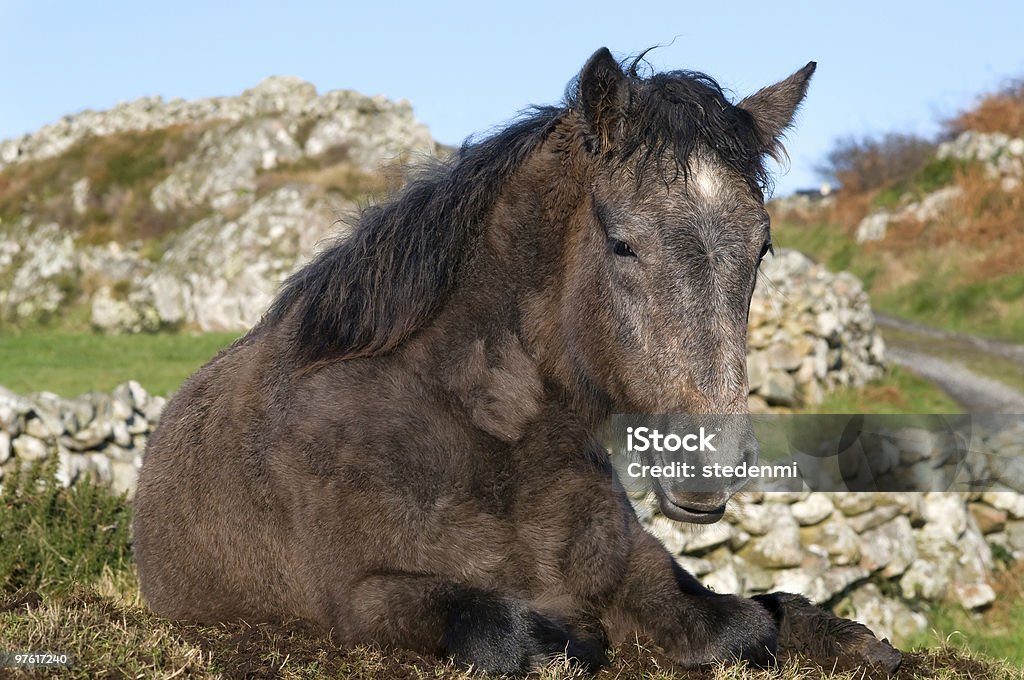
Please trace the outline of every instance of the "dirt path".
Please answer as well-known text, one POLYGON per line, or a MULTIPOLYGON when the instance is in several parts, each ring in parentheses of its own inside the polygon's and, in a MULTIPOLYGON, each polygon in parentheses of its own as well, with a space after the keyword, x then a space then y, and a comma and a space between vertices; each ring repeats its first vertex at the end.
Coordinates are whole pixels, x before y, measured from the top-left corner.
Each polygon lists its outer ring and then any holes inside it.
POLYGON ((876 312, 875 316, 877 325, 885 329, 893 329, 920 336, 963 343, 970 345, 985 353, 1010 361, 1024 363, 1024 345, 1020 345, 983 338, 959 332, 936 329, 903 319, 876 312))
POLYGON ((876 318, 889 347, 887 355, 892 362, 934 382, 971 413, 993 413, 1024 414, 1024 393, 1001 381, 972 370, 964 364, 985 366, 989 374, 1012 376, 1024 371, 1024 346, 990 340, 965 334, 938 330, 879 313, 876 318))

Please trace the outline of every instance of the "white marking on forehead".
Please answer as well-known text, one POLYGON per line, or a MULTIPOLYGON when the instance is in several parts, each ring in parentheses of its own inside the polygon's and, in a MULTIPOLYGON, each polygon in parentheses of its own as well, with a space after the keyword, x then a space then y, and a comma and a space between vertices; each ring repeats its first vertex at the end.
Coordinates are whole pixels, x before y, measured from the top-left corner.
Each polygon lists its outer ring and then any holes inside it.
POLYGON ((720 174, 717 170, 714 165, 701 160, 695 160, 691 165, 690 181, 694 190, 707 200, 716 200, 722 195, 723 189, 723 185, 720 174))

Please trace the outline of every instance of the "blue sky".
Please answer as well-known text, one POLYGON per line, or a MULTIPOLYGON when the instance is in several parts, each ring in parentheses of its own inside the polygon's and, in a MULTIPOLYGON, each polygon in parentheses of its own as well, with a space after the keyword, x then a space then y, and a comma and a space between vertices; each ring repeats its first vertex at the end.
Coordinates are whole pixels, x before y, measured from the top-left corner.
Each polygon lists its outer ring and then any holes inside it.
POLYGON ((83 108, 100 109, 147 94, 191 98, 238 93, 269 75, 288 74, 305 78, 322 90, 345 88, 411 100, 417 114, 441 142, 454 143, 506 121, 527 105, 554 102, 593 50, 605 44, 622 56, 655 44, 675 42, 648 57, 656 67, 703 69, 740 96, 781 78, 813 59, 820 65, 797 127, 786 144, 792 160, 789 172, 778 180, 778 195, 818 182, 814 168, 838 136, 890 130, 929 133, 937 129, 937 121, 970 104, 976 95, 1024 72, 1021 27, 1024 23, 1024 5, 1013 2, 945 3, 923 2, 668 2, 566 3, 525 0, 498 2, 211 2, 49 2, 42 0, 0 0, 0 139, 15 136, 83 108))

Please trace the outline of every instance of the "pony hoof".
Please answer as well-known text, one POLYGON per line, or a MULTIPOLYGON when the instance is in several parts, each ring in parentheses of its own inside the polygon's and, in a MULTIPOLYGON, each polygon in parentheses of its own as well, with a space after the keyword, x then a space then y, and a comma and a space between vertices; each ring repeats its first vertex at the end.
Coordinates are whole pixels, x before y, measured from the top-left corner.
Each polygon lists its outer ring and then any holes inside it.
POLYGON ((901 663, 903 655, 886 640, 879 640, 869 628, 857 622, 838 617, 812 603, 802 596, 785 593, 773 593, 753 597, 773 613, 779 626, 779 650, 804 656, 824 668, 841 672, 869 668, 876 674, 894 675, 901 663))

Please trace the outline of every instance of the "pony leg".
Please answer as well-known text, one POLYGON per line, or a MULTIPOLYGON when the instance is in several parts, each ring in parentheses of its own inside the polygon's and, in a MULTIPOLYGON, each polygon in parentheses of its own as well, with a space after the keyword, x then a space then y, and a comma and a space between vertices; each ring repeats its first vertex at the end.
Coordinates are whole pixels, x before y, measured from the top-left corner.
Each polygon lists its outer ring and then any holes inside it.
POLYGON ((594 669, 606 663, 603 644, 581 638, 567 626, 555 619, 544 615, 522 600, 489 591, 462 585, 440 577, 398 574, 369 576, 358 583, 351 596, 350 609, 353 619, 345 626, 353 643, 372 643, 453 658, 459 665, 494 674, 522 675, 563 653, 594 669))
POLYGON ((859 623, 838 617, 823 609, 814 605, 803 596, 786 593, 770 593, 753 597, 774 614, 779 627, 779 646, 781 652, 806 657, 825 668, 839 671, 854 670, 869 667, 888 675, 895 673, 901 663, 902 655, 885 640, 878 640, 869 628, 859 623))
POLYGON ((685 667, 696 668, 717 662, 743 659, 756 666, 768 666, 775 662, 778 629, 772 614, 760 603, 741 597, 715 593, 705 588, 690 574, 680 567, 657 540, 636 525, 632 553, 623 583, 605 617, 605 622, 613 641, 618 643, 639 633, 647 636, 670 657, 685 667))

